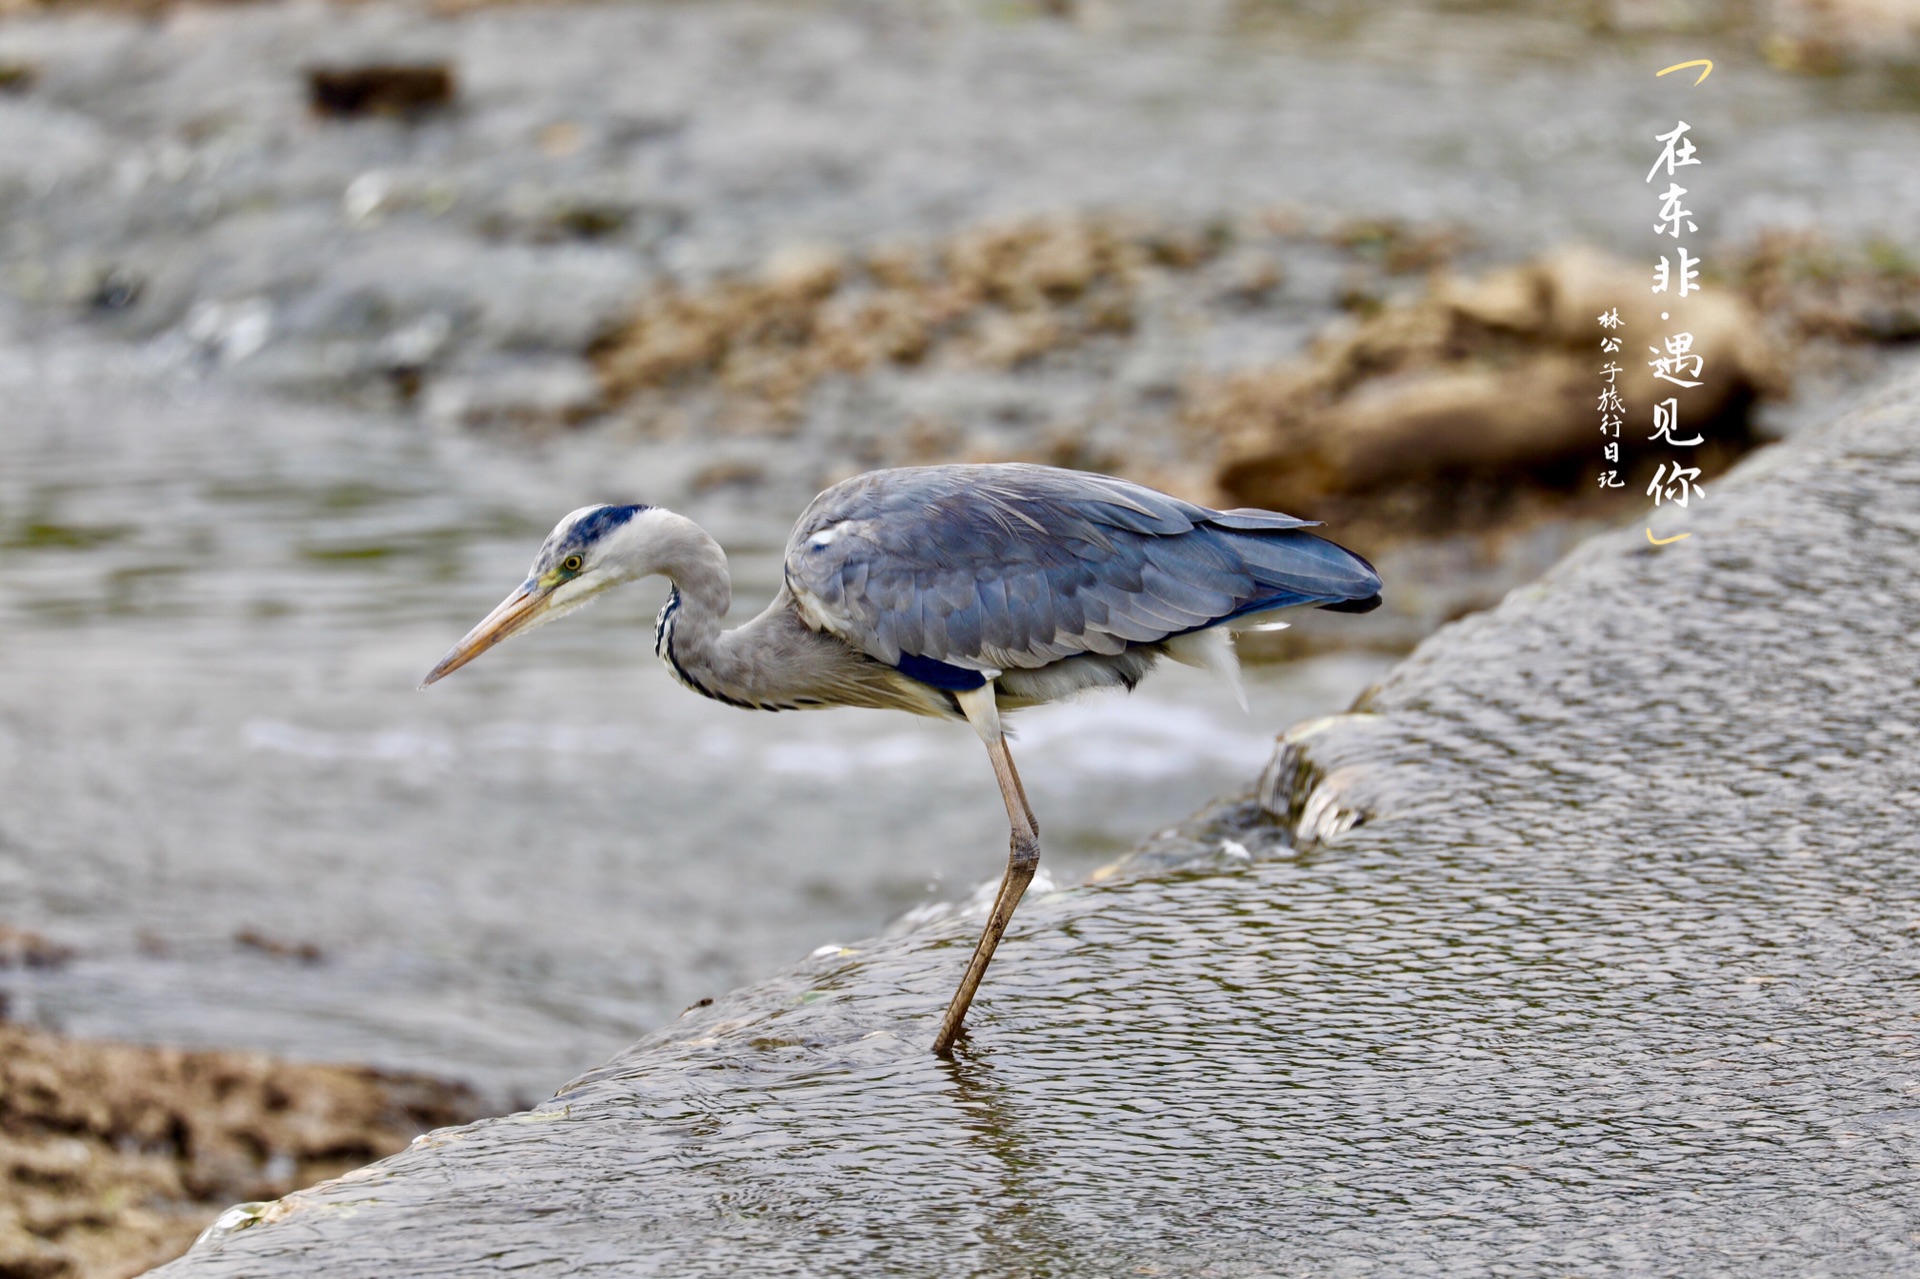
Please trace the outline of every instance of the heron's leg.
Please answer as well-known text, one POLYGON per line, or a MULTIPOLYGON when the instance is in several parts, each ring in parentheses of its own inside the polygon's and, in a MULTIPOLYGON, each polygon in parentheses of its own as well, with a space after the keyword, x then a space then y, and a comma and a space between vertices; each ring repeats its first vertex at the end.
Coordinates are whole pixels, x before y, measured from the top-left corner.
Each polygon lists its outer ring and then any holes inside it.
POLYGON ((997 715, 994 735, 986 744, 1010 819, 1011 832, 1009 860, 996 900, 967 970, 947 1012, 933 1049, 938 1055, 949 1056, 970 1005, 1018 903, 1036 871, 1040 860, 1038 827, 1013 764, 1004 736, 997 732, 997 715))

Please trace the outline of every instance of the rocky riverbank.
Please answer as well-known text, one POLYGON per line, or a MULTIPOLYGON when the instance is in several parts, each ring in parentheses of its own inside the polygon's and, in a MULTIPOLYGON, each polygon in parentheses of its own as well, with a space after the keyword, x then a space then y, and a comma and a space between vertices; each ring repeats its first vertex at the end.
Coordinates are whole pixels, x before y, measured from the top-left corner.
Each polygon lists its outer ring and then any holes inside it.
POLYGON ((237 1201, 268 1199, 396 1152, 429 1128, 468 1121, 483 1112, 470 1089, 438 1079, 345 1066, 288 1063, 254 1053, 199 1051, 94 1042, 0 1022, 0 1275, 8 1279, 109 1279, 136 1274, 178 1255, 225 1207, 237 1201))
POLYGON ((767 1267, 810 1274, 954 1272, 1112 1274, 1119 1260, 1158 1272, 1240 1274, 1335 1266, 1363 1274, 1632 1273, 1881 1275, 1914 1261, 1912 1054, 1920 1006, 1910 988, 1920 700, 1911 677, 1920 481, 1920 385, 1910 382, 1863 412, 1749 459, 1694 510, 1661 512, 1655 548, 1638 525, 1592 542, 1537 585, 1431 639, 1350 714, 1290 732, 1261 793, 1168 834, 1095 886, 1042 896, 1022 910, 956 1063, 925 1052, 945 991, 967 950, 968 920, 834 953, 699 1009, 526 1114, 432 1134, 403 1155, 241 1216, 164 1272, 171 1276, 426 1273, 572 1274, 606 1262, 631 1273, 698 1274, 767 1267))

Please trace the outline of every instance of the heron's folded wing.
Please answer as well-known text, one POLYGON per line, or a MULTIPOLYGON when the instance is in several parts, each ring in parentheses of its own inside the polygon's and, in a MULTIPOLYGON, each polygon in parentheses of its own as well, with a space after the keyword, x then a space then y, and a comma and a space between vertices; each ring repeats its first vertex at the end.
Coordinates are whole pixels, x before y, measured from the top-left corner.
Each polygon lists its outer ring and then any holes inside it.
POLYGON ((1363 560, 1298 529, 1307 522, 1270 512, 1216 512, 1110 477, 1033 466, 917 467, 859 476, 823 493, 802 517, 786 550, 786 582, 808 623, 831 632, 880 661, 898 665, 903 655, 975 670, 1034 668, 1082 653, 1114 654, 1244 613, 1327 599, 1358 598, 1379 588, 1363 560))

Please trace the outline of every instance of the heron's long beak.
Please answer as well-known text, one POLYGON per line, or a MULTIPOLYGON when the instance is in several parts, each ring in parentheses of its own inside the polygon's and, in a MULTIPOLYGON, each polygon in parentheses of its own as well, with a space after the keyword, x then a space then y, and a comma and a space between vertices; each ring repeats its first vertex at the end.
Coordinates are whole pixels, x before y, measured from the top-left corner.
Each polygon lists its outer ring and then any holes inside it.
POLYGON ((424 688, 463 666, 501 641, 537 623, 548 609, 552 594, 552 589, 529 580, 494 609, 450 650, 422 681, 420 687, 424 688))

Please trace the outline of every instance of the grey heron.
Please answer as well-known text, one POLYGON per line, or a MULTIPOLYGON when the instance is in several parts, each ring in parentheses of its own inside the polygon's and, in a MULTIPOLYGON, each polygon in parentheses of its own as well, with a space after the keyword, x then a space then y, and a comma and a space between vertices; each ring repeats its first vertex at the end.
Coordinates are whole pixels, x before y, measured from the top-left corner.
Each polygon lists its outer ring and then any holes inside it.
POLYGON ((841 706, 887 708, 969 723, 985 744, 1011 822, 1010 855, 995 903, 935 1042, 935 1053, 949 1056, 975 992, 1040 859, 1039 829, 1008 750, 1001 715, 1096 688, 1133 688, 1163 657, 1239 679, 1230 631, 1298 605, 1364 613, 1379 604, 1380 578, 1363 558, 1305 530, 1312 522, 1256 509, 1217 511, 1117 478, 1033 464, 906 467, 858 475, 826 490, 804 511, 785 547, 783 585, 765 611, 734 629, 721 629, 732 600, 726 555, 715 540, 688 518, 648 505, 595 505, 567 514, 544 541, 524 582, 452 648, 421 684, 432 684, 506 638, 562 616, 619 583, 659 574, 671 585, 655 629, 655 650, 681 684, 709 698, 744 709, 779 710, 841 706))

